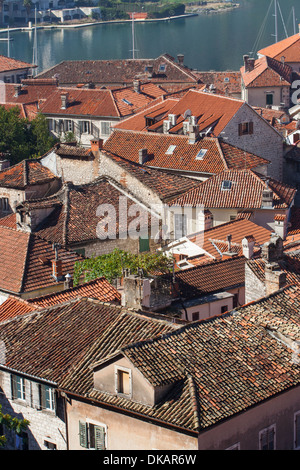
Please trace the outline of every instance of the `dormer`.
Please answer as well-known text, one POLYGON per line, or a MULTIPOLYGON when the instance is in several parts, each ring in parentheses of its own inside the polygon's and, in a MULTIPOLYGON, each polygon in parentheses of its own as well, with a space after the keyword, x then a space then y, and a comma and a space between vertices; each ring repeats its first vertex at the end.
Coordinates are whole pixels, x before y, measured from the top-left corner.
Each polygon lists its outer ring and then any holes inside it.
POLYGON ((114 396, 126 399, 149 406, 155 406, 172 387, 174 383, 159 386, 151 384, 147 378, 142 373, 126 356, 122 351, 113 356, 93 366, 93 371, 94 389, 102 393, 107 393, 114 396))

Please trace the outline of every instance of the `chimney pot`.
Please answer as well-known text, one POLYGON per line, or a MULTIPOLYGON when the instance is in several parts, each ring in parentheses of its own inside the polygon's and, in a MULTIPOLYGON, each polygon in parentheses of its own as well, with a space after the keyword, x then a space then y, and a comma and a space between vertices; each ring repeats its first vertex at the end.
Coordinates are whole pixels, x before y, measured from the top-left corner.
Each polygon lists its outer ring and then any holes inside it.
POLYGON ((68 94, 66 91, 65 93, 61 93, 61 109, 66 109, 68 105, 68 94))
POLYGON ((184 63, 184 56, 183 54, 179 54, 177 55, 178 63, 181 65, 185 64, 184 63))

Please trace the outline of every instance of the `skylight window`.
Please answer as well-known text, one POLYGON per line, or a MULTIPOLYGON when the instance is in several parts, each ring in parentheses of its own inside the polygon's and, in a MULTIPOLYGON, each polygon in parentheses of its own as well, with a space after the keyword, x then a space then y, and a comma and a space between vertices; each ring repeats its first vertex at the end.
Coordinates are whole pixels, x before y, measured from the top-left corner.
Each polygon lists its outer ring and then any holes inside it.
POLYGON ((229 82, 229 77, 225 77, 224 80, 224 82, 229 82))
POLYGON ((197 153, 196 158, 196 160, 203 160, 204 157, 207 151, 207 149, 202 149, 197 153))
POLYGON ((172 155, 176 147, 176 145, 170 145, 167 151, 166 150, 166 155, 172 155))
POLYGON ((232 182, 228 180, 224 180, 222 183, 221 189, 224 190, 230 190, 232 185, 232 182))
POLYGON ((164 64, 160 64, 159 68, 159 72, 165 72, 166 68, 166 65, 164 64))
POLYGON ((129 101, 127 99, 123 98, 122 101, 127 104, 131 106, 133 106, 133 104, 129 101))

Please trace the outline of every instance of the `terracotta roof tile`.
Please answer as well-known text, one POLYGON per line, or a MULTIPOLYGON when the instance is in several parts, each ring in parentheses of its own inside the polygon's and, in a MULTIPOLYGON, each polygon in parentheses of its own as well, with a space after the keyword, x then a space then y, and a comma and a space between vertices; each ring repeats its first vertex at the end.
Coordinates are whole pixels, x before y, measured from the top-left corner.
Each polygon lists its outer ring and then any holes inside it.
POLYGON ((87 297, 106 302, 113 302, 120 303, 121 295, 116 288, 111 285, 104 277, 101 277, 92 281, 76 286, 60 292, 55 292, 55 293, 46 295, 42 297, 37 297, 28 300, 28 304, 35 305, 42 307, 46 307, 59 304, 70 300, 76 298, 83 297, 87 297))
POLYGON ((11 296, 0 305, 0 322, 2 322, 33 311, 37 309, 38 307, 29 303, 25 300, 11 296))
POLYGON ((42 184, 56 179, 56 177, 49 169, 45 167, 37 160, 31 159, 33 160, 25 160, 15 165, 1 171, 0 172, 0 187, 8 187, 13 188, 24 189, 29 186, 42 184))
POLYGON ((266 165, 268 161, 252 154, 246 153, 238 148, 220 141, 219 139, 211 137, 207 137, 197 140, 194 144, 190 144, 188 136, 174 134, 174 135, 149 132, 137 132, 120 130, 115 129, 111 136, 107 140, 104 144, 103 149, 111 153, 135 162, 139 162, 139 149, 147 149, 149 158, 145 165, 152 167, 166 169, 179 170, 182 172, 190 172, 201 173, 210 175, 218 173, 229 168, 244 168, 246 163, 248 168, 255 168, 259 165, 266 165), (205 150, 207 151, 202 158, 197 157, 199 152, 205 150), (166 153, 171 146, 176 146, 171 154, 166 153))
POLYGON ((285 61, 291 63, 295 62, 299 62, 300 50, 300 37, 299 33, 266 47, 258 51, 258 55, 264 55, 273 58, 277 60, 281 60, 282 55, 285 57, 285 61))
MULTIPOLYGON (((16 294, 32 291, 39 288, 53 286, 57 285, 57 281, 52 277, 52 270, 51 261, 56 256, 52 244, 40 238, 33 234, 5 227, 0 227, 0 289, 16 294)), ((62 261, 63 275, 69 274, 73 274, 75 262, 83 258, 76 254, 60 248, 58 251, 59 257, 62 261)))
POLYGON ((170 203, 181 206, 186 205, 193 206, 202 205, 206 208, 228 208, 257 209, 262 207, 262 200, 263 190, 269 188, 273 193, 273 208, 282 209, 290 207, 293 202, 296 193, 296 189, 285 184, 259 174, 251 170, 226 170, 215 175, 203 182, 199 183, 199 186, 174 200, 170 203), (229 182, 229 187, 223 187, 223 181, 229 182))
POLYGON ((27 63, 23 61, 12 58, 6 56, 0 55, 0 72, 4 72, 16 70, 21 69, 25 69, 37 67, 35 65, 27 63))
POLYGON ((293 73, 292 68, 288 65, 276 60, 269 57, 263 57, 254 61, 254 69, 250 71, 245 71, 244 65, 241 69, 241 73, 243 81, 246 87, 254 87, 277 86, 281 87, 285 85, 290 86, 293 80, 293 73))

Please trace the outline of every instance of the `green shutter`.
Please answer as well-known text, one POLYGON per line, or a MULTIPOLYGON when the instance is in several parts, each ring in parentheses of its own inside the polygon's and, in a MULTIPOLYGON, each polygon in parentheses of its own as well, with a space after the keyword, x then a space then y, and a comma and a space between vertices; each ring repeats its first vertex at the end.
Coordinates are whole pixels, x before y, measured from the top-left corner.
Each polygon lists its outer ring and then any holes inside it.
POLYGON ((87 426, 85 422, 79 422, 79 438, 80 446, 86 448, 88 447, 87 430, 87 426))
POLYGON ((105 428, 100 426, 95 426, 95 446, 96 450, 105 450, 105 428))
POLYGON ((144 252, 149 251, 150 247, 149 249, 149 238, 141 238, 140 236, 139 241, 139 252, 144 252))

